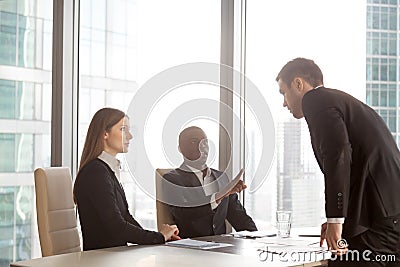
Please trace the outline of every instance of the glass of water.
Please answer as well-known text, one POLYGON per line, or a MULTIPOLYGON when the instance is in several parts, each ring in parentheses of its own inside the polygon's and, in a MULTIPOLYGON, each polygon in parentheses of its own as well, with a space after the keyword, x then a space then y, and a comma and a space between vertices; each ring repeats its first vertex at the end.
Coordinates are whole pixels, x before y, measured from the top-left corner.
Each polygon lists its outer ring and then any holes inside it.
POLYGON ((278 237, 287 238, 285 237, 290 237, 291 226, 292 220, 292 212, 290 211, 277 211, 276 214, 276 224, 278 237))

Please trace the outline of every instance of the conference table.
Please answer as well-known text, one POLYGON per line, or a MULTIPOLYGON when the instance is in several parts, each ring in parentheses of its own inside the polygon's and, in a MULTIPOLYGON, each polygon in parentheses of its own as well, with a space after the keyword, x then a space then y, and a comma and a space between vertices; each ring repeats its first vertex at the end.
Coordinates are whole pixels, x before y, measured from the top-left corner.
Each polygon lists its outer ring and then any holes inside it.
POLYGON ((297 237, 289 238, 267 237, 260 238, 236 237, 229 235, 220 235, 192 239, 198 241, 209 242, 206 244, 216 244, 217 248, 193 248, 177 246, 172 243, 161 245, 134 245, 78 252, 58 255, 34 259, 12 263, 9 267, 45 267, 49 266, 66 267, 76 266, 81 267, 128 266, 147 267, 182 266, 204 267, 219 266, 278 266, 327 266, 328 254, 308 251, 309 255, 299 247, 289 245, 301 242, 315 245, 319 239, 318 237, 297 237))

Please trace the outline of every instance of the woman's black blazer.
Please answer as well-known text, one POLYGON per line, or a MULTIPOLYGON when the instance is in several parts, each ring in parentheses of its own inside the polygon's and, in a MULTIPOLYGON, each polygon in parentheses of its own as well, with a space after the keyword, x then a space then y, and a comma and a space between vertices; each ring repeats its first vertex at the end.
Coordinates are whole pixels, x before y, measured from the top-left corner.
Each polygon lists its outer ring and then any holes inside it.
POLYGON ((83 239, 83 249, 87 250, 127 245, 127 242, 139 244, 159 244, 165 242, 164 237, 161 233, 143 229, 137 221, 133 218, 128 209, 128 205, 124 191, 111 168, 106 163, 99 159, 94 159, 84 166, 78 174, 75 183, 75 196, 77 203, 83 239))

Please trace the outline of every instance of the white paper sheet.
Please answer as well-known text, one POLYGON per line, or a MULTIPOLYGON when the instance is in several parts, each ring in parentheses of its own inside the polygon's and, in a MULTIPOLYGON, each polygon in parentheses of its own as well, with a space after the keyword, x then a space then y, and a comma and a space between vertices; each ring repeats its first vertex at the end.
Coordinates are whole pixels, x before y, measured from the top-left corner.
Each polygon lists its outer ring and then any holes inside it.
POLYGON ((266 231, 250 231, 244 230, 246 231, 242 231, 231 233, 231 235, 235 237, 249 238, 253 238, 270 237, 275 237, 276 235, 276 230, 266 231))
POLYGON ((166 245, 178 247, 190 248, 203 249, 209 249, 220 248, 224 247, 233 246, 232 244, 224 243, 211 242, 207 241, 202 241, 190 239, 183 239, 175 241, 167 242, 166 245))

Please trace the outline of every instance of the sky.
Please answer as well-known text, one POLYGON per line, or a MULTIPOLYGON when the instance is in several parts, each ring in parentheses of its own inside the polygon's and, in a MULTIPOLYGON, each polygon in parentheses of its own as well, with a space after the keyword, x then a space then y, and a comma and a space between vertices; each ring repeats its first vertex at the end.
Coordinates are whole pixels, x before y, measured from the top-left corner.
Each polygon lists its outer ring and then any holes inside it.
MULTIPOLYGON (((278 93, 270 91, 277 89, 275 78, 281 67, 288 61, 299 56, 313 59, 320 67, 324 74, 326 86, 341 89, 364 101, 365 97, 365 63, 366 5, 364 0, 281 0, 277 1, 247 0, 247 11, 246 74, 264 93, 269 104, 275 109, 279 108, 276 103, 281 101, 278 93)), ((146 1, 138 1, 138 66, 137 70, 139 86, 159 72, 180 64, 199 61, 219 63, 220 58, 220 28, 215 26, 220 24, 220 3, 214 0, 190 1, 175 0, 169 1, 150 0, 146 1)), ((238 36, 239 32, 234 33, 238 36)))
MULTIPOLYGON (((325 86, 343 90, 365 102, 365 64, 366 6, 364 0, 281 0, 277 1, 247 0, 246 38, 246 75, 255 84, 267 103, 276 124, 292 116, 282 105, 283 98, 279 93, 275 78, 282 66, 288 61, 296 57, 304 57, 312 59, 320 66, 324 75, 325 86)), ((220 28, 221 12, 220 1, 211 0, 191 1, 173 0, 169 1, 157 0, 137 1, 137 39, 136 68, 139 87, 156 77, 158 73, 182 64, 194 62, 211 62, 218 63, 220 59, 220 28)), ((217 85, 183 85, 164 95, 154 105, 148 121, 145 144, 154 167, 167 167, 176 164, 176 158, 172 163, 164 154, 162 141, 162 128, 170 115, 183 104, 192 99, 203 97, 218 101, 219 93, 217 85)), ((199 120, 190 122, 205 128, 208 135, 215 145, 218 145, 218 128, 215 121, 199 120)), ((240 41, 240 31, 236 27, 235 40, 240 41)), ((241 56, 237 56, 234 62, 239 62, 241 56)), ((234 45, 237 52, 239 42, 234 45)), ((176 143, 175 152, 179 155, 176 143)), ((175 143, 177 139, 169 141, 175 143)))

